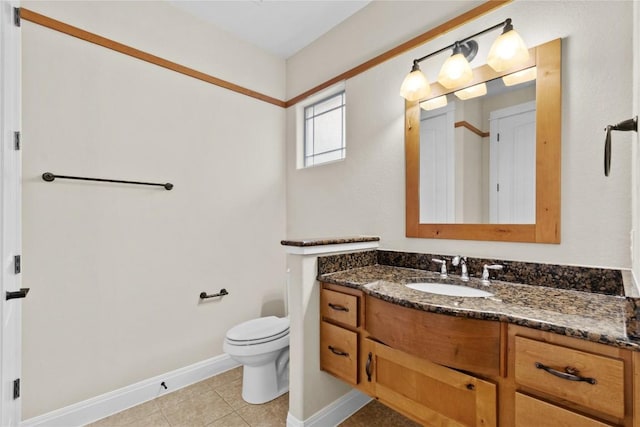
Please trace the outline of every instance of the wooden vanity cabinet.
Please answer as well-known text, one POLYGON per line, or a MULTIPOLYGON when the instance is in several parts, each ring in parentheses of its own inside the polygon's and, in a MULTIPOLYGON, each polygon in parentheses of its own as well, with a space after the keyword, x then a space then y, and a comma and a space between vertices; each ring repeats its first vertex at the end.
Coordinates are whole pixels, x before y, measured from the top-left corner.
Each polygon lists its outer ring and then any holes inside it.
POLYGON ((633 426, 633 379, 632 354, 628 350, 509 324, 509 377, 513 379, 515 392, 514 403, 514 426, 528 426, 629 426, 633 426))
POLYGON ((388 406, 424 425, 455 426, 546 427, 594 427, 609 426, 640 427, 640 353, 612 346, 511 324, 432 313, 405 307, 365 295, 361 291, 337 285, 321 284, 321 369, 345 381, 388 406))

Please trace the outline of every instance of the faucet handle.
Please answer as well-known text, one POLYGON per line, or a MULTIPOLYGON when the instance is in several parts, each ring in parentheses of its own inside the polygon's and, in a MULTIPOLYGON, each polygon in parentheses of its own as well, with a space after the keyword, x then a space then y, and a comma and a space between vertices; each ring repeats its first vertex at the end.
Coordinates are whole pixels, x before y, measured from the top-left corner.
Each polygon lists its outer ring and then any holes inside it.
POLYGON ((487 285, 490 284, 489 277, 489 269, 494 270, 501 270, 505 267, 504 266, 499 264, 494 264, 490 265, 484 264, 482 276, 482 283, 487 285))
POLYGON ((440 263, 441 264, 440 277, 442 278, 446 278, 448 277, 446 264, 448 260, 444 259, 431 258, 432 262, 440 263))

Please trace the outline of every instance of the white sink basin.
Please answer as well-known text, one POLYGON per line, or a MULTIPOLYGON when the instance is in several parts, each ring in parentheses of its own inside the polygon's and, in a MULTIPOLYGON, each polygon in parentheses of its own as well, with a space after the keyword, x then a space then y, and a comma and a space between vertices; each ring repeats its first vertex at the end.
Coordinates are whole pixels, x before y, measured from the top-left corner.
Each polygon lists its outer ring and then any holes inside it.
POLYGON ((405 286, 412 289, 424 292, 448 296, 471 297, 490 297, 494 294, 478 289, 464 286, 439 283, 414 283, 410 284, 406 284, 405 286))

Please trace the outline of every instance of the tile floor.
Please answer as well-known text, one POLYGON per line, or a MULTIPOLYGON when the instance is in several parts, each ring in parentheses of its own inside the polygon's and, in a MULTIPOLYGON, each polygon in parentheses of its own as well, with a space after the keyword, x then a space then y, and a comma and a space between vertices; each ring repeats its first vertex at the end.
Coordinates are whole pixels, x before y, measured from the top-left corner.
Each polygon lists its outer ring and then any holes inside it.
MULTIPOLYGON (((249 405, 241 399, 242 369, 239 367, 182 389, 176 391, 90 424, 90 427, 217 427, 285 427, 288 410, 288 393, 271 402, 261 405, 249 405)), ((418 425, 374 400, 342 423, 340 427, 414 427, 418 425)))

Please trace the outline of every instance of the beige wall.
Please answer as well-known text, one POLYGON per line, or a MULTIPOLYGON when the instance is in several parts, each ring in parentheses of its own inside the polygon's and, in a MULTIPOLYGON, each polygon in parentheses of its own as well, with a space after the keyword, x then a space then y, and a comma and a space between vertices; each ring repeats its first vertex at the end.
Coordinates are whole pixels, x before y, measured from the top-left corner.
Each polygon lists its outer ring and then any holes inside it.
MULTIPOLYGON (((282 295, 285 278, 285 254, 279 242, 285 234, 285 178, 284 111, 278 107, 245 97, 29 23, 23 22, 23 196, 24 284, 32 289, 24 309, 23 344, 23 415, 26 419, 222 354, 223 334, 236 323, 262 315, 283 313, 282 295), (69 181, 43 182, 39 175, 46 171, 62 174, 174 183, 174 190, 69 181), (231 294, 220 301, 198 303, 200 291, 215 292, 225 287, 231 294)), ((270 56, 160 2, 59 3, 25 2, 23 6, 282 99, 284 91, 284 61, 270 56)))
MULTIPOLYGON (((602 173, 604 125, 631 116, 632 2, 558 2, 516 1, 436 40, 347 81, 347 158, 342 162, 306 170, 295 170, 293 109, 289 109, 287 125, 287 232, 289 236, 314 236, 362 233, 380 235, 382 248, 543 262, 630 268, 631 188, 630 135, 618 134, 614 149, 613 173, 606 179, 602 173), (558 245, 525 244, 405 238, 403 117, 404 104, 398 93, 401 82, 408 71, 412 60, 501 21, 511 16, 515 27, 529 45, 536 45, 557 38, 563 38, 563 56, 562 243, 558 245), (603 27, 602 22, 616 22, 613 26, 603 27)), ((393 4, 372 4, 334 30, 346 40, 367 34, 374 25, 388 30, 387 36, 392 40, 394 28, 404 34, 410 25, 415 35, 430 27, 427 23, 443 5, 438 2, 408 3, 416 15, 424 18, 425 26, 416 25, 414 13, 406 22, 386 12, 393 4), (367 25, 357 19, 366 12, 371 24, 367 25), (423 14, 424 8, 431 8, 432 14, 423 14), (386 19, 394 19, 394 27, 386 19)), ((299 58, 332 58, 333 69, 351 67, 351 53, 346 46, 337 45, 331 33, 287 61, 287 93, 296 92, 307 80, 309 87, 318 80, 319 70, 301 70, 299 58)), ((482 63, 497 32, 480 38, 481 49, 472 65, 476 66, 482 63)), ((423 68, 432 82, 446 55, 427 60, 423 68)), ((377 54, 387 49, 380 42, 377 54)), ((397 8, 406 8, 406 3, 400 2, 397 8)))
MULTIPOLYGON (((640 133, 636 133, 632 138, 633 158, 633 168, 632 183, 633 193, 632 198, 633 202, 632 221, 632 262, 633 274, 637 288, 640 289, 640 146, 640 133)), ((635 1, 633 8, 634 23, 633 46, 633 52, 635 52, 633 59, 633 90, 634 96, 632 117, 640 115, 640 10, 640 2, 635 1)))
MULTIPOLYGON (((631 189, 628 134, 616 137, 612 177, 602 177, 603 125, 630 117, 632 2, 515 2, 470 24, 348 81, 347 160, 306 170, 295 170, 295 107, 286 111, 140 62, 27 23, 23 23, 24 241, 24 284, 33 290, 24 309, 23 348, 24 418, 29 418, 222 353, 223 333, 236 322, 260 315, 281 312, 281 291, 284 280, 284 254, 278 242, 285 234, 290 237, 363 233, 381 235, 383 248, 571 264, 630 267, 631 189), (563 36, 563 220, 562 245, 544 245, 413 239, 404 238, 404 191, 403 102, 397 91, 413 59, 509 17, 530 46, 563 36), (43 171, 93 176, 170 181, 177 185, 173 191, 66 182, 44 183, 39 177, 43 171), (197 304, 200 290, 216 291, 223 286, 232 293, 220 302, 197 304), (603 21, 617 23, 601 31, 603 21)), ((292 97, 468 9, 481 2, 375 2, 293 57, 285 63, 160 2, 24 2, 23 6, 277 98, 292 97)), ((432 79, 444 57, 437 57, 424 68, 432 79)), ((485 58, 489 42, 484 41, 478 58, 485 58)))

